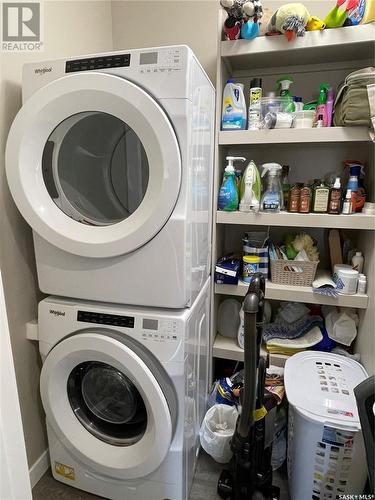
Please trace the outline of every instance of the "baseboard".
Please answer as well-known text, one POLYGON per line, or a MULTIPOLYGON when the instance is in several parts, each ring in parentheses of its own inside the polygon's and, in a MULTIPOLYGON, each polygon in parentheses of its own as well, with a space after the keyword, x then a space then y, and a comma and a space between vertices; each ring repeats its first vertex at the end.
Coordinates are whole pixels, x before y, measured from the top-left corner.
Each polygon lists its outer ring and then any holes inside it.
POLYGON ((50 465, 49 458, 49 452, 47 448, 29 469, 29 474, 30 478, 31 488, 33 488, 45 473, 48 469, 50 465))

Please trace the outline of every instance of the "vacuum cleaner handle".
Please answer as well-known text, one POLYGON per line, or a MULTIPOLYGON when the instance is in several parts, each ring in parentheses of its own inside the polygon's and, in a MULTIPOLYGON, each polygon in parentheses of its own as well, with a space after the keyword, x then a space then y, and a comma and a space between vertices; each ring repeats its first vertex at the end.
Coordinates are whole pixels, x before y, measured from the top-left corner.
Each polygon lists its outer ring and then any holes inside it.
POLYGON ((243 438, 247 437, 250 429, 254 422, 254 414, 256 402, 257 390, 257 383, 256 385, 258 364, 260 353, 260 336, 258 330, 258 324, 262 322, 263 318, 263 301, 265 286, 263 274, 256 273, 252 279, 245 297, 243 306, 244 312, 244 385, 245 389, 243 393, 242 409, 238 425, 238 434, 243 438))

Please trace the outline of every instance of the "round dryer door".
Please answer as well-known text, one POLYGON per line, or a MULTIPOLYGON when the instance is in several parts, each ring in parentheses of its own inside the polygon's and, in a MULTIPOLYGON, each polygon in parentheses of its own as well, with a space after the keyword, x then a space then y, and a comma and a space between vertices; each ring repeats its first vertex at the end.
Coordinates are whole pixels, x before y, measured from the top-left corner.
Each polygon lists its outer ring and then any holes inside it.
POLYGON ((181 159, 176 135, 166 113, 149 94, 135 84, 117 76, 101 73, 91 73, 70 75, 52 82, 37 92, 24 104, 11 127, 6 150, 7 179, 14 199, 22 215, 37 233, 53 245, 73 254, 90 257, 110 257, 132 252, 152 239, 168 220, 177 201, 181 179, 181 159))
POLYGON ((154 356, 134 340, 109 330, 93 330, 75 334, 64 339, 51 350, 43 364, 40 387, 42 400, 48 422, 59 439, 69 444, 69 449, 81 460, 95 471, 99 471, 114 478, 127 479, 143 477, 157 469, 166 457, 173 437, 177 415, 177 397, 172 383, 164 369, 154 356))

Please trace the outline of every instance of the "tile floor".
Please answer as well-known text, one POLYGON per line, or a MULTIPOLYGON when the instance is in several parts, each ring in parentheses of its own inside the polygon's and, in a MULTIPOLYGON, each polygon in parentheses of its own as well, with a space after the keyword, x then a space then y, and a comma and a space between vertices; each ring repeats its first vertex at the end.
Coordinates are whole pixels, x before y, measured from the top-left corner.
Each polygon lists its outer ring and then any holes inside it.
MULTIPOLYGON (((215 462, 205 453, 202 450, 198 462, 197 469, 189 500, 218 500, 219 498, 216 494, 216 490, 217 480, 223 466, 215 462)), ((65 485, 54 480, 49 470, 42 478, 33 489, 33 500, 99 500, 102 498, 65 485)), ((280 500, 289 500, 288 488, 285 470, 274 473, 274 484, 280 487, 280 500)))

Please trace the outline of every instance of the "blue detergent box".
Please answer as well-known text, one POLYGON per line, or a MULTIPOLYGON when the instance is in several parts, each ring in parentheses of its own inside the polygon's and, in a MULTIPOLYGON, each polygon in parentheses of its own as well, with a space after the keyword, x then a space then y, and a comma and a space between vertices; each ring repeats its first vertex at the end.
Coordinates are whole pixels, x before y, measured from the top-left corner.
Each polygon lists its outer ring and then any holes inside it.
POLYGON ((219 259, 215 267, 215 275, 214 279, 217 284, 230 284, 237 285, 239 278, 241 263, 240 259, 236 258, 232 253, 231 255, 225 256, 219 259))

